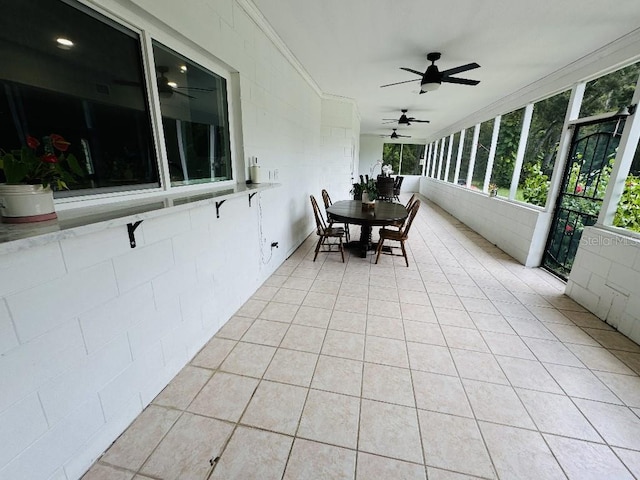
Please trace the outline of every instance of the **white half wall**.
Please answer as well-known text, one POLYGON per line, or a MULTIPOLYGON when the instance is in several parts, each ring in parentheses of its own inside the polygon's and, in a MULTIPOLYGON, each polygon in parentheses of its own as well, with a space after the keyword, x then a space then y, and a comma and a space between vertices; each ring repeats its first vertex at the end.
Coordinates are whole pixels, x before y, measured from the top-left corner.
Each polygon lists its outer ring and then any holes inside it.
POLYGON ((523 264, 529 267, 539 266, 545 246, 549 214, 538 209, 492 197, 482 192, 427 177, 420 177, 420 193, 523 264))

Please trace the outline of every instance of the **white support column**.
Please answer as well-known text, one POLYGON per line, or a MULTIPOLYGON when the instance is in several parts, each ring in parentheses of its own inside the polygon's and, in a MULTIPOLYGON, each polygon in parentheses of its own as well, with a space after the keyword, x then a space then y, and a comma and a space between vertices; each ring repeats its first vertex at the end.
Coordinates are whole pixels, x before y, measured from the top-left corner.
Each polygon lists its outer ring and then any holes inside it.
POLYGON ((424 175, 428 177, 430 177, 431 156, 432 144, 432 143, 427 146, 427 151, 425 155, 425 162, 424 175))
POLYGON ((426 175, 427 161, 428 157, 428 153, 429 145, 425 145, 425 149, 422 160, 422 165, 421 176, 425 176, 426 175))
MULTIPOLYGON (((618 205, 618 203, 624 191, 626 179, 633 161, 640 136, 640 120, 637 110, 634 114, 626 118, 625 124, 622 136, 619 143, 616 156, 603 202, 597 222, 599 224, 612 225, 618 205)), ((637 105, 640 100, 640 79, 638 79, 632 101, 632 105, 637 105)))
POLYGON ((447 153, 445 171, 443 180, 446 181, 448 180, 450 171, 450 163, 452 155, 452 149, 454 137, 454 134, 451 134, 449 138, 447 153))
POLYGON ((461 164, 461 160, 465 136, 465 130, 463 129, 460 133, 456 163, 454 174, 454 184, 458 184, 460 169, 461 164))
POLYGON ((468 170, 466 180, 466 187, 470 189, 473 175, 473 171, 474 169, 477 151, 477 147, 479 136, 480 128, 480 124, 476 124, 474 130, 470 155, 468 170))
POLYGON ((492 136, 491 144, 489 154, 483 186, 483 191, 488 193, 488 186, 490 182, 496 152, 497 146, 497 141, 499 133, 501 120, 501 116, 499 114, 494 121, 494 126, 492 136))
POLYGON ((545 209, 547 211, 552 211, 555 207, 556 199, 563 180, 563 174, 570 148, 573 131, 569 126, 570 122, 578 118, 581 105, 584 94, 586 83, 583 82, 575 85, 572 89, 565 117, 555 162, 550 182, 545 209))
POLYGON ((510 188, 509 199, 514 200, 516 196, 520 174, 522 167, 531 122, 533 110, 533 104, 528 104, 525 108, 520 138, 513 173, 510 188))
POLYGON ((438 163, 438 167, 437 178, 441 180, 442 180, 442 169, 444 156, 445 140, 446 137, 443 137, 440 141, 439 159, 438 163))
POLYGON ((438 148, 439 144, 439 140, 434 142, 434 148, 432 154, 432 159, 431 178, 435 178, 436 165, 437 161, 438 148))

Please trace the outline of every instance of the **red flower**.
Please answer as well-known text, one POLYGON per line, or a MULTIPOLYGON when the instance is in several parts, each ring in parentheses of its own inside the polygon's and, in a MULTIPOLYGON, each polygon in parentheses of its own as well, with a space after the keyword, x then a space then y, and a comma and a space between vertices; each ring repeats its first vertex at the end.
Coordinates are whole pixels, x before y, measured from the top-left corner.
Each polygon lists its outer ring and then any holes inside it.
POLYGON ((29 135, 27 135, 26 139, 28 147, 34 150, 40 145, 40 142, 35 138, 29 135))
POLYGON ((565 229, 565 233, 572 233, 574 229, 571 225, 566 225, 565 229))
POLYGON ((58 159, 56 155, 52 154, 44 154, 43 156, 42 154, 41 160, 46 163, 58 163, 58 159))
POLYGON ((66 152, 70 146, 70 142, 68 142, 60 135, 56 134, 52 134, 49 136, 52 143, 53 147, 62 152, 66 152))
POLYGON ((584 189, 585 188, 581 185, 579 183, 576 187, 576 193, 581 193, 584 189))

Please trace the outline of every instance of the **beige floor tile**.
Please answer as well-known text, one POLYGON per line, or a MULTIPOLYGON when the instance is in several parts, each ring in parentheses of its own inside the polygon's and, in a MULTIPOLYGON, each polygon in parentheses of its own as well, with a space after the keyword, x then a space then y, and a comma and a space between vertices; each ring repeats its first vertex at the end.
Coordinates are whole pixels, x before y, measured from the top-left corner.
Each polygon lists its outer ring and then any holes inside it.
POLYGON ((407 368, 409 367, 408 361, 406 344, 404 341, 398 340, 371 336, 367 336, 365 344, 365 356, 364 358, 366 362, 376 363, 407 368))
POLYGON ((439 325, 448 325, 457 327, 476 328, 472 320, 470 315, 467 311, 447 308, 443 307, 436 307, 434 310, 436 314, 439 325))
POLYGON ((265 320, 269 320, 287 323, 291 323, 299 308, 299 305, 274 302, 269 302, 261 312, 258 317, 265 320))
POLYGON ((404 340, 404 326, 400 317, 395 317, 397 318, 372 315, 368 315, 366 325, 366 334, 380 337, 404 340))
POLYGON ((546 363, 558 364, 562 365, 578 367, 584 367, 583 363, 565 346, 561 342, 553 340, 548 340, 533 338, 523 338, 523 340, 531 350, 539 361, 546 363))
POLYGON ((253 299, 249 299, 236 313, 237 316, 241 316, 251 318, 257 318, 261 311, 266 307, 268 302, 263 300, 253 299))
POLYGON ((429 295, 424 291, 418 291, 410 289, 405 290, 399 290, 399 297, 400 303, 405 304, 413 304, 427 306, 431 305, 429 295))
POLYGON ((264 375, 264 379, 295 385, 306 387, 310 385, 318 357, 318 355, 311 353, 291 350, 280 348, 276 352, 267 370, 264 375))
POLYGON ((188 413, 184 413, 165 437, 141 469, 142 474, 164 478, 204 478, 211 468, 209 464, 210 460, 220 455, 225 444, 233 430, 233 426, 222 421, 188 413))
POLYGON ((281 343, 281 347, 290 349, 315 353, 319 353, 322 347, 326 331, 325 329, 310 327, 299 325, 291 325, 285 336, 281 343))
POLYGON ((627 467, 636 478, 640 478, 640 452, 636 451, 619 448, 613 448, 613 450, 627 467))
POLYGON ((203 348, 195 357, 191 362, 191 365, 211 369, 217 369, 228 354, 235 346, 237 341, 214 337, 203 348))
POLYGON ((366 326, 367 318, 366 314, 340 311, 333 311, 328 327, 329 329, 355 333, 364 334, 366 330, 366 326))
POLYGON ((634 372, 615 356, 607 350, 598 346, 577 345, 568 343, 566 345, 569 350, 576 355, 581 362, 592 370, 629 375, 634 375, 634 372))
POLYGON ((360 406, 360 399, 354 397, 311 389, 309 393, 302 415, 297 435, 298 437, 353 449, 357 443, 360 406))
POLYGON ((469 417, 474 417, 460 379, 457 377, 418 371, 413 371, 412 375, 415 394, 415 399, 418 409, 428 410, 437 412, 469 417))
POLYGON ((253 394, 259 382, 257 379, 221 372, 216 372, 208 383, 204 387, 188 408, 190 412, 233 422, 237 422, 253 394))
POLYGON ((456 348, 481 352, 490 352, 488 347, 479 331, 475 329, 457 327, 448 325, 440 325, 447 344, 451 348, 456 348))
POLYGON ((510 382, 514 387, 518 387, 552 393, 562 394, 564 393, 557 383, 540 362, 536 360, 530 360, 508 357, 496 356, 497 361, 510 382))
MULTIPOLYGON (((235 340, 239 340, 253 323, 255 319, 242 316, 233 316, 224 324, 216 334, 214 338, 221 338, 235 340)), ((212 339, 209 343, 210 343, 214 340, 212 339)))
POLYGON ((407 346, 411 370, 418 370, 449 375, 457 375, 457 371, 450 353, 450 351, 447 347, 409 342, 407 342, 407 346))
POLYGON ((106 452, 101 459, 109 464, 137 471, 177 420, 182 412, 175 410, 151 405, 145 409, 127 429, 106 452))
POLYGON ((284 283, 289 277, 284 275, 280 275, 276 272, 268 278, 265 281, 263 285, 268 286, 277 287, 281 287, 284 283))
POLYGON ((291 277, 305 278, 310 279, 315 279, 317 276, 321 267, 321 264, 311 261, 303 262, 298 266, 291 272, 291 277))
POLYGON ((634 477, 608 446, 584 441, 550 435, 543 435, 555 456, 570 480, 597 480, 602 479, 633 480, 634 477))
POLYGON ((353 480, 356 464, 356 451, 297 438, 294 442, 283 480, 315 479, 338 480, 353 480))
POLYGON ((254 394, 241 419, 242 424, 290 435, 295 434, 308 390, 306 388, 263 380, 259 385, 254 394))
POLYGON ((334 309, 340 311, 358 313, 367 314, 368 303, 367 299, 362 297, 348 296, 339 294, 334 305, 334 309))
POLYGON ((260 345, 241 342, 239 342, 227 357, 225 361, 221 364, 220 369, 227 372, 261 378, 268 366, 276 350, 274 347, 260 345))
POLYGON ((363 369, 363 362, 349 359, 320 355, 311 384, 312 388, 322 390, 349 395, 360 396, 362 383, 363 369))
POLYGON ((501 384, 508 384, 508 381, 501 369, 495 358, 492 354, 451 348, 450 351, 456 366, 458 372, 461 378, 476 380, 501 384))
POLYGON ((358 449, 361 451, 380 455, 410 462, 423 463, 417 415, 417 410, 413 408, 363 399, 361 409, 358 449))
POLYGON ((364 354, 364 348, 365 336, 353 333, 330 330, 327 330, 321 353, 327 355, 353 359, 356 360, 363 360, 364 354))
POLYGON ((526 344, 521 340, 519 336, 494 332, 483 332, 482 336, 492 352, 496 355, 500 355, 514 357, 531 360, 535 360, 535 357, 526 344))
POLYGON ((481 331, 493 332, 507 334, 511 334, 515 335, 516 333, 506 320, 502 315, 493 315, 475 312, 468 313, 476 327, 481 331))
POLYGON ((600 344, 590 336, 581 328, 572 324, 565 324, 551 323, 547 322, 546 327, 554 334, 556 338, 564 343, 571 344, 585 345, 593 347, 600 347, 600 344))
POLYGON ((278 347, 289 327, 288 324, 279 322, 257 319, 242 337, 242 341, 245 342, 253 343, 278 347))
POLYGON ((480 477, 472 476, 446 470, 444 470, 432 467, 427 467, 428 477, 429 480, 484 480, 480 477))
POLYGON ((384 286, 369 285, 369 299, 383 300, 384 301, 399 303, 399 293, 398 289, 388 285, 384 286))
MULTIPOLYGON (((620 333, 620 332, 595 328, 585 328, 585 331, 603 346, 610 349, 621 350, 637 353, 640 353, 640 346, 620 333)), ((602 321, 599 322, 605 325, 602 321)))
POLYGON ((486 478, 495 478, 491 461, 475 420, 440 413, 418 410, 419 418, 426 465, 459 472, 464 474, 480 476, 486 478), (460 450, 464 444, 464 455, 460 450))
POLYGON ((534 429, 535 425, 511 386, 501 385, 465 379, 463 383, 472 408, 477 419, 517 427, 534 429))
POLYGON ((603 442, 601 438, 574 404, 567 396, 521 389, 516 389, 518 395, 534 421, 539 431, 596 442, 603 442))
POLYGON ((309 292, 306 296, 303 302, 304 306, 314 307, 327 309, 329 310, 333 309, 337 296, 336 294, 325 293, 315 292, 309 292))
POLYGON ((405 320, 410 320, 422 322, 433 323, 438 323, 437 317, 433 307, 429 306, 412 304, 402 303, 400 305, 402 317, 405 320))
POLYGON ((517 334, 523 337, 527 337, 546 340, 556 340, 556 338, 544 323, 534 318, 526 318, 512 317, 505 315, 507 321, 517 334))
POLYGON ((292 323, 297 324, 321 328, 327 328, 331 317, 331 311, 327 309, 307 306, 301 306, 297 312, 292 323))
POLYGON ((289 289, 307 291, 310 289, 314 282, 314 279, 310 278, 294 277, 288 277, 281 286, 282 288, 289 289))
POLYGON ((110 466, 97 463, 82 477, 82 480, 132 480, 134 476, 134 472, 114 468, 110 466))
POLYGON ((265 285, 261 285, 263 286, 259 287, 251 298, 261 300, 270 301, 277 292, 279 287, 265 285))
POLYGON ((404 330, 407 341, 437 345, 446 346, 445 340, 441 330, 440 325, 436 324, 427 323, 408 320, 404 320, 404 330))
POLYGON ((570 326, 575 326, 573 322, 559 310, 555 308, 551 308, 536 306, 527 306, 527 309, 532 312, 537 319, 547 324, 558 324, 570 326))
POLYGON ((416 464, 370 454, 362 452, 359 452, 357 456, 357 465, 356 480, 394 479, 399 480, 426 480, 425 469, 423 465, 416 464))
POLYGON ((497 315, 500 313, 490 300, 486 299, 477 298, 461 297, 460 299, 465 308, 469 312, 473 312, 497 315))
POLYGON ((279 434, 264 431, 256 429, 239 426, 233 435, 215 468, 211 477, 212 480, 227 480, 231 479, 254 480, 278 480, 282 478, 293 438, 279 434))
POLYGON ((211 377, 213 371, 187 365, 165 388, 153 401, 154 404, 176 408, 181 410, 185 409, 211 377))
POLYGON ((434 293, 428 289, 430 299, 431 303, 434 308, 441 307, 452 309, 465 310, 464 306, 458 297, 454 295, 447 295, 438 293, 434 293))
POLYGON ((500 479, 538 480, 542 479, 549 480, 562 479, 566 478, 556 460, 544 441, 540 433, 533 431, 483 422, 479 422, 480 427, 500 479))
POLYGON ((571 367, 560 365, 545 364, 546 368, 558 383, 569 396, 612 403, 622 403, 600 379, 593 374, 590 370, 582 368, 571 367))
POLYGON ((574 402, 598 432, 609 445, 636 450, 640 450, 640 419, 628 408, 624 406, 616 405, 581 399, 575 399, 574 402))
POLYGON ((339 296, 344 297, 357 297, 365 299, 368 297, 369 285, 361 283, 349 283, 344 280, 340 287, 339 292, 339 296))
POLYGON ((415 406, 414 396, 410 370, 401 368, 375 364, 365 363, 364 367, 362 391, 362 397, 385 402, 413 407, 415 406))
POLYGON ((400 308, 400 304, 396 302, 374 299, 370 298, 368 302, 368 307, 367 311, 368 315, 373 315, 390 317, 395 318, 400 318, 401 314, 400 308))

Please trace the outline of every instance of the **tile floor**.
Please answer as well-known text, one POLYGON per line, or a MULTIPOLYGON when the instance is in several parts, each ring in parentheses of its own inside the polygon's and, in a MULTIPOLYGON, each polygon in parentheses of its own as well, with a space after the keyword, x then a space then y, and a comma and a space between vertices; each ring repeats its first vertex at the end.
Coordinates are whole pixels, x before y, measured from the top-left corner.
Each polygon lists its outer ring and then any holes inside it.
POLYGON ((95 464, 84 479, 401 479, 626 479, 640 476, 640 348, 563 295, 563 284, 542 270, 525 268, 434 205, 424 201, 409 238, 410 268, 404 266, 403 258, 385 256, 377 266, 370 258, 349 257, 343 265, 338 254, 322 254, 312 263, 315 238, 310 237, 253 296, 95 464))

